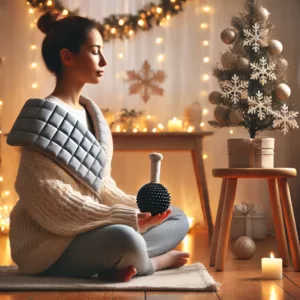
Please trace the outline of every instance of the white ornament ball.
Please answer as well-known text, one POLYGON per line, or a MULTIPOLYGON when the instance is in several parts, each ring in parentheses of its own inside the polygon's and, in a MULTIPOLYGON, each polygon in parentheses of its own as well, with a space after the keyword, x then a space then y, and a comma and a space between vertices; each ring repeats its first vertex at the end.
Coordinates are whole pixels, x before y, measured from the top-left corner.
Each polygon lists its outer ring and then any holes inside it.
POLYGON ((277 55, 281 53, 283 49, 283 46, 281 42, 277 40, 271 40, 270 42, 269 40, 268 51, 271 55, 277 55))
POLYGON ((229 69, 234 68, 237 62, 237 58, 235 54, 234 56, 233 54, 229 52, 225 52, 221 57, 221 61, 222 65, 225 69, 229 69))
POLYGON ((236 68, 241 71, 245 71, 249 69, 250 63, 250 62, 247 58, 243 57, 238 57, 236 63, 236 68))
POLYGON ((259 6, 256 11, 256 13, 258 17, 259 18, 263 21, 267 21, 270 14, 267 9, 261 6, 259 6))
POLYGON ((244 236, 239 238, 235 241, 235 242, 233 246, 233 253, 237 258, 242 259, 250 259, 254 255, 256 248, 254 241, 250 238, 246 236, 244 236))
POLYGON ((214 116, 216 120, 217 121, 222 124, 226 121, 226 113, 227 109, 226 108, 221 106, 217 106, 215 109, 214 114, 214 116))
POLYGON ((216 105, 220 103, 221 99, 221 93, 216 91, 214 91, 210 93, 208 97, 209 102, 212 104, 216 105))
POLYGON ((291 94, 291 90, 289 86, 283 83, 281 83, 276 87, 275 92, 276 98, 277 98, 282 101, 286 101, 290 96, 291 94))
POLYGON ((230 123, 235 124, 240 124, 243 120, 243 118, 241 114, 237 111, 231 111, 229 114, 229 119, 230 123))
POLYGON ((231 44, 236 40, 237 36, 236 32, 232 29, 230 28, 226 28, 228 29, 224 29, 221 34, 221 40, 226 44, 231 44))

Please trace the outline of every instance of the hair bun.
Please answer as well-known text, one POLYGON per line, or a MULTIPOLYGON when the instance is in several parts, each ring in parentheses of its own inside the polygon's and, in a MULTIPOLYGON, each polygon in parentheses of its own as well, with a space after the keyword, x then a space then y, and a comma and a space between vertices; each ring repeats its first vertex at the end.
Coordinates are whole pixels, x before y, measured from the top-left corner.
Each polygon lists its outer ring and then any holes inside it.
POLYGON ((49 11, 40 17, 37 23, 37 27, 45 34, 47 34, 55 23, 57 21, 61 18, 61 13, 57 10, 51 10, 49 11))

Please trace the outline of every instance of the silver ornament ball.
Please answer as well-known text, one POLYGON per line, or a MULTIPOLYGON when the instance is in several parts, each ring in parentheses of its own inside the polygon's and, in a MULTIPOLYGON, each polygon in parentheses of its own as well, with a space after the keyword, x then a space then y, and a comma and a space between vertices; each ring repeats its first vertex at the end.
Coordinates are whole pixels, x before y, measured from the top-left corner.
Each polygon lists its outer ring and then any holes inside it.
POLYGON ((237 60, 236 64, 236 68, 241 71, 245 71, 249 69, 250 63, 250 62, 247 58, 243 57, 238 57, 237 60))
POLYGON ((237 62, 237 58, 236 55, 233 54, 229 52, 225 52, 221 57, 221 61, 223 68, 228 69, 234 68, 237 62))
POLYGON ((281 42, 277 40, 271 40, 270 42, 269 40, 268 48, 268 52, 272 55, 277 55, 281 53, 283 49, 283 46, 281 42))
POLYGON ((263 21, 267 21, 270 14, 267 9, 261 6, 259 6, 256 11, 256 13, 259 19, 261 19, 263 21))
POLYGON ((226 44, 231 44, 236 40, 237 36, 236 32, 232 29, 230 28, 226 28, 228 29, 224 29, 221 34, 221 40, 226 44))
POLYGON ((208 97, 209 102, 212 104, 216 105, 220 103, 221 99, 221 93, 218 92, 218 91, 214 91, 210 93, 208 97))
POLYGON ((290 96, 291 94, 291 90, 289 86, 287 84, 281 83, 275 88, 275 92, 276 98, 282 101, 286 101, 290 96))
POLYGON ((256 250, 256 247, 254 242, 250 237, 244 236, 239 238, 235 241, 235 242, 233 246, 233 253, 237 258, 242 259, 251 259, 254 254, 256 250))
POLYGON ((235 124, 240 124, 243 120, 243 118, 241 114, 237 111, 231 111, 229 114, 229 119, 230 123, 235 124))
POLYGON ((215 109, 214 114, 214 116, 216 120, 217 121, 222 124, 225 123, 226 119, 226 113, 227 109, 226 108, 221 106, 217 106, 215 109))

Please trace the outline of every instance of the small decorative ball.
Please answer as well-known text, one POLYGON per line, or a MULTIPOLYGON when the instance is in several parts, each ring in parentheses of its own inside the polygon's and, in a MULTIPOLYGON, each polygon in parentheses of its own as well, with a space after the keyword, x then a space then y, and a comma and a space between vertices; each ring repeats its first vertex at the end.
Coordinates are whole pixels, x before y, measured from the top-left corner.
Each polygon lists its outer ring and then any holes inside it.
POLYGON ((270 42, 269 40, 268 48, 268 52, 272 55, 277 55, 281 53, 283 49, 283 46, 281 42, 277 40, 271 40, 270 42))
POLYGON ((233 253, 237 258, 242 259, 249 259, 254 255, 256 248, 254 241, 250 238, 246 236, 244 236, 239 238, 235 241, 235 242, 233 246, 233 253))
POLYGON ((237 62, 237 57, 230 52, 225 52, 221 57, 221 62, 223 67, 227 69, 229 69, 234 68, 237 62))
POLYGON ((214 91, 210 93, 208 97, 209 102, 212 104, 216 105, 220 103, 221 99, 221 93, 217 91, 214 91))
POLYGON ((261 6, 259 6, 256 11, 257 17, 262 21, 267 21, 270 14, 267 9, 261 6))
POLYGON ((241 71, 244 71, 249 70, 250 62, 247 58, 243 57, 238 57, 236 63, 236 68, 241 71))
POLYGON ((275 94, 278 99, 282 101, 286 101, 290 96, 291 94, 291 90, 289 86, 283 83, 280 83, 275 89, 275 94))
POLYGON ((221 40, 226 44, 231 44, 236 40, 237 36, 236 32, 232 29, 230 28, 226 28, 228 29, 224 29, 221 34, 221 40))
POLYGON ((216 120, 217 121, 222 124, 226 121, 227 117, 226 119, 226 115, 227 109, 226 108, 221 106, 217 106, 215 109, 214 114, 214 116, 216 120))
POLYGON ((143 212, 150 212, 153 216, 157 214, 161 213, 167 210, 170 205, 170 201, 171 197, 166 187, 159 183, 148 183, 141 187, 137 194, 137 205, 140 211, 143 212))
POLYGON ((230 112, 229 115, 229 119, 230 123, 236 124, 240 124, 243 120, 243 118, 241 114, 237 111, 234 110, 230 112))

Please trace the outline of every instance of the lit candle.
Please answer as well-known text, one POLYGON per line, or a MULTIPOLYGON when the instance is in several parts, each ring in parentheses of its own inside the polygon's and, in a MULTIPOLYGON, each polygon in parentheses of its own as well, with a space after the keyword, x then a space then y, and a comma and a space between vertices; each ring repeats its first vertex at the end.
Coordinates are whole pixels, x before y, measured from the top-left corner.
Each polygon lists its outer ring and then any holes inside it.
POLYGON ((168 130, 171 132, 175 132, 182 131, 182 127, 183 123, 182 120, 180 120, 175 117, 173 119, 168 121, 168 130))
POLYGON ((144 119, 145 129, 146 127, 148 131, 152 131, 155 127, 156 129, 157 123, 157 118, 151 115, 147 115, 144 119))
POLYGON ((282 279, 282 259, 280 258, 274 258, 273 252, 272 254, 271 252, 270 258, 262 258, 262 278, 265 279, 282 279))

